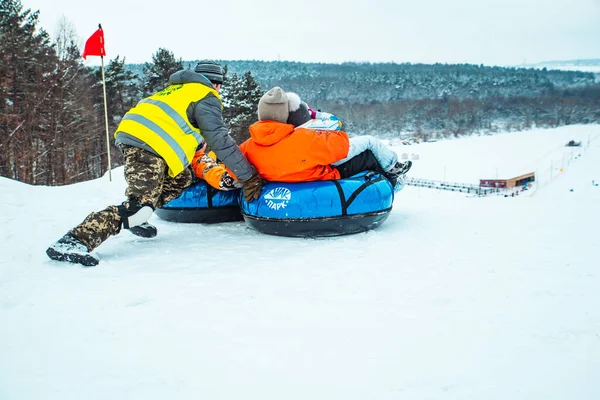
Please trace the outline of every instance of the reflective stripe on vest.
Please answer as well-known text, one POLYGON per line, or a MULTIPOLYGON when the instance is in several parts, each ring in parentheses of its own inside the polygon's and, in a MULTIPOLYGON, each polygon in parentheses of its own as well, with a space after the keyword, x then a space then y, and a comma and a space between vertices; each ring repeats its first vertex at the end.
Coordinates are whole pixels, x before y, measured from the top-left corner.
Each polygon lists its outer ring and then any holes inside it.
POLYGON ((199 132, 194 130, 194 128, 189 125, 171 106, 166 103, 156 100, 150 98, 146 98, 142 100, 141 99, 140 103, 148 103, 159 107, 176 122, 179 127, 187 134, 191 134, 197 139, 199 143, 203 141, 203 139, 199 132))
POLYGON ((184 170, 191 162, 198 144, 203 141, 200 130, 191 125, 187 117, 187 109, 191 103, 196 102, 212 93, 220 99, 218 93, 213 89, 199 83, 174 84, 157 93, 142 100, 124 116, 115 134, 123 132, 135 137, 149 146, 166 161, 169 168, 169 175, 174 177, 184 170))
POLYGON ((131 120, 136 122, 148 128, 154 132, 164 140, 173 150, 183 165, 185 165, 187 157, 185 152, 176 140, 172 137, 158 125, 144 116, 136 114, 127 114, 123 117, 123 121, 127 120, 131 120))

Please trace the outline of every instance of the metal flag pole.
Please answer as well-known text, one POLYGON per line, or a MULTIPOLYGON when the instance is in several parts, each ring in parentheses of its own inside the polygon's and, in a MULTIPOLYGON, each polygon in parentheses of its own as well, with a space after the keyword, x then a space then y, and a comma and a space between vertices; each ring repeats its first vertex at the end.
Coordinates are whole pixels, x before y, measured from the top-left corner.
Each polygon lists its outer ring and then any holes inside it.
MULTIPOLYGON (((105 122, 106 136, 106 143, 107 147, 108 163, 109 181, 112 181, 111 166, 110 142, 109 133, 108 117, 107 106, 107 100, 105 80, 104 63, 103 56, 101 56, 101 60, 102 82, 103 89, 104 105, 105 122)), ((101 24, 99 24, 99 29, 102 29, 101 24)))

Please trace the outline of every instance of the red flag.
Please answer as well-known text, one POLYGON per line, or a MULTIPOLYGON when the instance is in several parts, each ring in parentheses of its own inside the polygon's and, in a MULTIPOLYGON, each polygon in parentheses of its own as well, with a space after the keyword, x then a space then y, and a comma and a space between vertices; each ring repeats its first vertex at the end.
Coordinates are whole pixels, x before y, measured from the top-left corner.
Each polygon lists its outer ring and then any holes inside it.
POLYGON ((86 56, 106 56, 104 45, 104 37, 103 30, 100 24, 98 29, 86 42, 83 53, 83 58, 86 59, 86 56))

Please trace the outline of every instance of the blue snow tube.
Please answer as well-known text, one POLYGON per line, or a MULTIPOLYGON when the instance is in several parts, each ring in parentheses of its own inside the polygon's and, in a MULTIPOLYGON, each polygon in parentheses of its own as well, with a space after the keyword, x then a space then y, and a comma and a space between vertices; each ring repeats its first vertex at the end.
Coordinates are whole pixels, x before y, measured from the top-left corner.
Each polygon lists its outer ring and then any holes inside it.
POLYGON ((239 221, 243 220, 240 210, 239 204, 240 190, 226 191, 221 191, 214 188, 209 185, 203 180, 193 184, 184 191, 178 198, 172 200, 154 212, 162 219, 173 222, 196 223, 214 223, 234 221, 239 221))
POLYGON ((247 202, 240 196, 241 211, 245 221, 255 229, 266 234, 295 237, 337 236, 361 232, 375 228, 386 220, 392 208, 394 194, 392 185, 383 175, 373 172, 364 172, 346 179, 295 183, 269 182, 265 184, 258 200, 247 202))

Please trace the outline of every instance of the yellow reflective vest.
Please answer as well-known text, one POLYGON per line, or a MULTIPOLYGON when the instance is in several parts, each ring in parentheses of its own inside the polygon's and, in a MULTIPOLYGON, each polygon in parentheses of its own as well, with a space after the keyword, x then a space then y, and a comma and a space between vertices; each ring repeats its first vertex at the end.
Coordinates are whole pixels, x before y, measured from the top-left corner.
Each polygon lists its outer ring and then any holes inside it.
POLYGON ((196 149, 203 140, 199 129, 194 127, 188 119, 186 111, 190 103, 199 101, 211 93, 220 99, 218 92, 201 83, 186 83, 184 84, 174 84, 155 94, 142 100, 133 108, 126 113, 116 130, 115 135, 119 132, 127 133, 145 143, 165 160, 169 168, 169 175, 174 177, 180 173, 191 163, 196 149))

